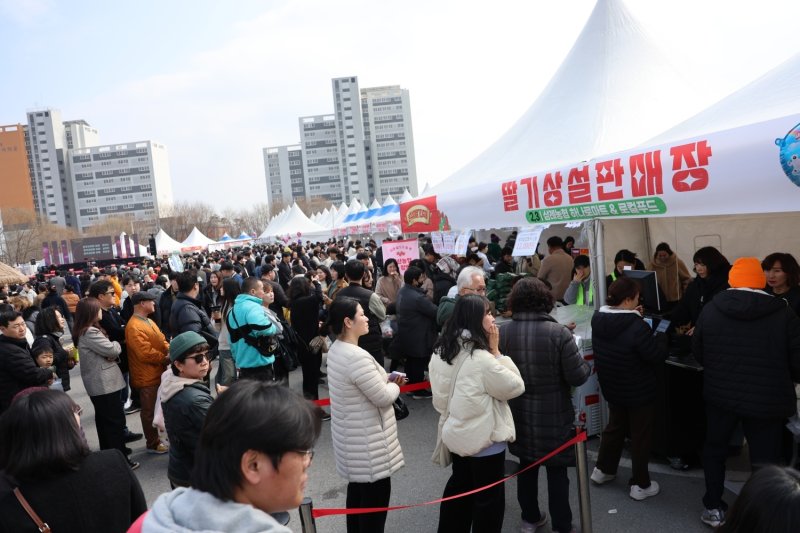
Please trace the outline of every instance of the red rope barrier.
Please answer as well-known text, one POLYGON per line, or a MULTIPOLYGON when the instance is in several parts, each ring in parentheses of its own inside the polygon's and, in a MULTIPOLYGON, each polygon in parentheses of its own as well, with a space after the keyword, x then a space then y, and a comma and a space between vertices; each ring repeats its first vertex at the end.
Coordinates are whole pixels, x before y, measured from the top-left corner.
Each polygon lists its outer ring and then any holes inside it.
POLYGON ((511 475, 483 487, 459 494, 426 502, 420 503, 379 508, 353 508, 349 509, 339 508, 313 508, 312 513, 314 518, 333 515, 349 515, 393 511, 431 505, 471 495, 491 488, 507 481, 532 468, 537 466, 553 457, 559 453, 579 442, 587 441, 587 433, 583 431, 545 456, 523 469, 511 475))
MULTIPOLYGON (((430 383, 431 382, 427 381, 401 386, 400 389, 401 393, 408 392, 413 392, 418 390, 429 389, 430 387, 430 383)), ((330 398, 325 398, 318 400, 314 401, 313 403, 321 407, 330 405, 330 398)))

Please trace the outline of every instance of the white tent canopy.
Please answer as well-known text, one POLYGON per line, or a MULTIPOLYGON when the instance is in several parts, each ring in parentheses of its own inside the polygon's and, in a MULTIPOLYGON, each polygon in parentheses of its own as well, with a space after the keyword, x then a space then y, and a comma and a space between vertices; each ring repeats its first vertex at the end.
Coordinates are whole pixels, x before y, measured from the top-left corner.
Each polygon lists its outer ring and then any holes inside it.
POLYGON ((182 244, 171 237, 162 229, 160 229, 155 237, 157 253, 161 255, 168 254, 175 252, 180 252, 182 244))
POLYGON ((501 138, 468 164, 428 191, 428 195, 452 191, 490 181, 499 181, 588 159, 634 146, 699 110, 698 94, 671 65, 620 0, 599 0, 575 44, 552 79, 533 104, 501 138), (676 104, 680 104, 682 111, 675 113, 676 104))
POLYGON ((194 248, 207 248, 209 244, 216 242, 204 235, 197 227, 193 227, 193 228, 189 235, 181 244, 181 249, 194 248))
POLYGON ((288 213, 288 209, 285 209, 272 218, 264 231, 259 237, 259 239, 268 239, 276 235, 275 229, 279 226, 288 213))
POLYGON ((643 146, 650 146, 693 137, 702 134, 724 130, 794 114, 800 112, 800 52, 791 58, 725 98, 694 116, 647 141, 643 146))
POLYGON ((291 239, 298 237, 302 238, 331 233, 328 229, 312 221, 307 217, 295 202, 287 212, 286 216, 281 220, 280 225, 273 228, 273 233, 264 237, 269 238, 284 235, 289 235, 291 239))

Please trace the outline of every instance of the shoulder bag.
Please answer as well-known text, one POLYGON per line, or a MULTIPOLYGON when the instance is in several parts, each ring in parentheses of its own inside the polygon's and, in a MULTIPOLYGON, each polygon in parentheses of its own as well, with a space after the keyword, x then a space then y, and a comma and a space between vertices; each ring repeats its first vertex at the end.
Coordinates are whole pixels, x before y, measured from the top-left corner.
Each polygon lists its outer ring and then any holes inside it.
POLYGON ((43 521, 33 509, 24 497, 18 487, 13 489, 13 493, 23 508, 36 525, 41 533, 52 533, 49 525, 43 521))
MULTIPOLYGON (((443 467, 450 465, 452 461, 451 452, 443 442, 442 437, 442 432, 443 426, 449 416, 450 412, 449 405, 453 395, 458 374, 464 362, 470 355, 466 354, 459 362, 454 371, 452 379, 448 398, 444 416, 440 418, 438 428, 436 445, 431 459, 433 463, 443 467)), ((434 358, 439 355, 434 354, 434 358)))

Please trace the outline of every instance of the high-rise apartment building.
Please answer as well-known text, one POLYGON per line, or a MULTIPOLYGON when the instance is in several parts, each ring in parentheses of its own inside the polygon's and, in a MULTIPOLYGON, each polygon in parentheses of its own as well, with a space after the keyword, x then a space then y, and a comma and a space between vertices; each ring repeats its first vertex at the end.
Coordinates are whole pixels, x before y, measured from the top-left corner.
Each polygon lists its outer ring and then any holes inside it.
POLYGON ((269 206, 278 203, 284 205, 290 205, 296 200, 306 198, 306 193, 303 164, 302 149, 301 145, 290 145, 264 148, 263 153, 267 182, 267 198, 269 206))
POLYGON ((27 112, 27 120, 26 138, 31 187, 36 211, 49 222, 64 226, 74 226, 74 218, 71 208, 71 199, 68 193, 66 172, 64 165, 64 128, 60 111, 52 109, 27 112))
POLYGON ((360 90, 368 174, 372 197, 383 199, 390 195, 400 196, 406 188, 414 196, 418 195, 412 123, 408 90, 395 86, 385 86, 360 90))
POLYGON ((279 146, 264 148, 263 153, 269 202, 280 200, 286 204, 303 197, 309 199, 323 198, 328 201, 350 203, 354 197, 367 206, 374 198, 382 202, 388 195, 400 195, 407 188, 412 194, 417 195, 417 182, 409 94, 408 90, 393 86, 359 89, 357 76, 332 78, 334 114, 299 117, 301 152, 297 154, 294 146, 279 146), (300 177, 296 167, 298 155, 302 162, 302 176, 304 187, 300 189, 300 177))
POLYGON ((159 218, 161 209, 172 203, 172 192, 167 150, 163 145, 149 141, 74 149, 68 152, 70 163, 71 181, 74 185, 74 198, 77 226, 81 231, 90 226, 99 224, 108 217, 130 217, 137 221, 159 218))
POLYGON ((66 150, 100 144, 98 130, 93 128, 84 120, 62 122, 60 111, 52 108, 27 112, 28 123, 25 131, 30 178, 30 183, 36 211, 49 222, 64 226, 77 227, 73 188, 73 184, 69 178, 71 174, 70 162, 66 157, 66 150))
POLYGON ((323 198, 332 202, 341 202, 346 196, 342 182, 339 153, 339 143, 337 137, 336 117, 331 115, 318 115, 299 118, 303 163, 303 174, 305 182, 305 190, 307 199, 323 198))
POLYGON ((0 126, 0 182, 2 186, 2 194, 0 194, 0 212, 4 209, 20 209, 34 211, 34 203, 30 183, 30 172, 27 155, 24 128, 22 124, 0 126))
POLYGON ((332 84, 336 121, 336 127, 337 141, 339 145, 339 156, 340 174, 343 184, 345 197, 351 200, 356 197, 364 204, 368 204, 373 193, 368 177, 366 161, 363 124, 361 112, 360 95, 357 78, 353 77, 333 78, 332 84))

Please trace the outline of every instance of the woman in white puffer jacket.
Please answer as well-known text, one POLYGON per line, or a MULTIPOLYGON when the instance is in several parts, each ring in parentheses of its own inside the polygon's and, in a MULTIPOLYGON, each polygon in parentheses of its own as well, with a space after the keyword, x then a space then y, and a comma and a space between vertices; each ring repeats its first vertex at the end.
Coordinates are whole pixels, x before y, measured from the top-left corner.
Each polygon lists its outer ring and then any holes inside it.
MULTIPOLYGON (((397 424, 392 403, 399 397, 399 385, 405 381, 401 376, 391 383, 385 371, 368 352, 358 346, 358 338, 369 332, 368 320, 358 300, 339 296, 330 306, 328 324, 338 337, 329 350, 327 365, 331 404, 332 436, 337 472, 348 480, 346 508, 385 507, 389 504, 391 488, 390 476, 405 464, 397 435, 397 424)), ((383 532, 386 516, 384 512, 347 516, 347 532, 383 532)))
MULTIPOLYGON (((516 434, 513 418, 507 401, 524 393, 525 385, 518 369, 511 359, 499 352, 499 333, 490 309, 488 300, 478 295, 465 295, 459 297, 439 340, 435 346, 429 369, 434 408, 441 414, 439 426, 441 433, 437 436, 452 454, 452 474, 446 485, 443 498, 476 489, 503 478, 507 442, 514 442, 516 434)), ((504 485, 501 484, 473 495, 441 503, 438 531, 442 533, 501 532, 505 508, 504 485)))

